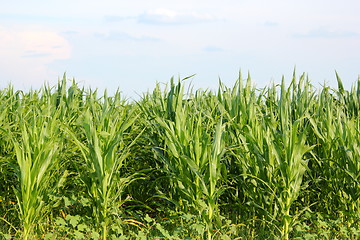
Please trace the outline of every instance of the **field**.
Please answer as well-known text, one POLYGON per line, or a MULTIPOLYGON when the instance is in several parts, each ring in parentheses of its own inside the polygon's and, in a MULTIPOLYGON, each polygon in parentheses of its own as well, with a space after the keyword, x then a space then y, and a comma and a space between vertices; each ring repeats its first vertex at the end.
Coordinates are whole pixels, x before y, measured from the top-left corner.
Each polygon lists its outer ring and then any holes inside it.
POLYGON ((97 90, 79 87, 76 81, 64 78, 55 86, 25 92, 16 90, 10 86, 0 91, 0 239, 223 239, 360 239, 360 78, 349 90, 345 89, 338 75, 338 86, 335 90, 325 85, 316 90, 305 74, 298 76, 294 73, 293 80, 258 89, 253 86, 250 77, 240 78, 231 88, 219 82, 218 90, 195 90, 187 86, 189 79, 172 80, 165 86, 158 84, 154 90, 143 94, 138 101, 126 100, 119 91, 110 96, 97 90))

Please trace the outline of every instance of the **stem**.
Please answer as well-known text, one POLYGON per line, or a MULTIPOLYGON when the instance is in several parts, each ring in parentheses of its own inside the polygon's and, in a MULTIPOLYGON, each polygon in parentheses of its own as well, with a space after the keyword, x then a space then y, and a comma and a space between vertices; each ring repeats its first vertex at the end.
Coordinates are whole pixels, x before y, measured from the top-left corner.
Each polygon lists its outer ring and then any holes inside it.
MULTIPOLYGON (((291 199, 288 197, 287 196, 285 210, 283 218, 284 223, 283 224, 282 239, 288 240, 289 238, 289 228, 290 222, 289 224, 290 215, 290 211, 291 199)), ((289 192, 288 194, 290 194, 289 192)))
POLYGON ((208 228, 207 233, 207 240, 212 240, 212 237, 211 230, 212 229, 208 228))
POLYGON ((103 227, 103 232, 102 230, 103 234, 103 235, 102 239, 105 240, 107 239, 107 225, 105 221, 103 227))

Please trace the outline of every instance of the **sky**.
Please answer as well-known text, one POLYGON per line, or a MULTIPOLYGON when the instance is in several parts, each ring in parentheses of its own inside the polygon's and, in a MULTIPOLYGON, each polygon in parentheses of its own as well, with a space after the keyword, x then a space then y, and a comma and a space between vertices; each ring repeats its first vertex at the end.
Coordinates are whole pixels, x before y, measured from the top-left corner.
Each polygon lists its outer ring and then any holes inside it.
POLYGON ((134 98, 154 88, 156 82, 167 83, 172 76, 176 79, 194 75, 190 83, 197 89, 217 89, 219 79, 229 87, 233 85, 239 76, 239 70, 246 76, 249 72, 255 85, 260 88, 273 83, 281 83, 282 76, 289 83, 295 68, 297 77, 305 72, 316 88, 324 84, 336 86, 336 70, 348 89, 359 79, 360 69, 360 1, 356 0, 337 1, 333 0, 216 0, 154 0, 150 1, 142 0, 105 0, 99 1, 85 0, 54 0, 10 1, 0 0, 0 89, 4 88, 11 84, 17 89, 27 90, 40 88, 45 83, 53 85, 66 74, 68 79, 74 79, 82 86, 113 92, 118 89, 128 97, 134 98))

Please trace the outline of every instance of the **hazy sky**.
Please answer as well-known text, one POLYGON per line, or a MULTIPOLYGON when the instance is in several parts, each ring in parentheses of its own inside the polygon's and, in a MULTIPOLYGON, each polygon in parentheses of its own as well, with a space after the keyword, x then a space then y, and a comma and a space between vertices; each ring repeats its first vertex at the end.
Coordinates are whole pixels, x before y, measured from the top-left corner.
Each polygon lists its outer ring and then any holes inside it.
POLYGON ((273 82, 280 82, 283 74, 289 82, 295 65, 298 75, 305 71, 316 87, 325 82, 334 86, 336 69, 348 88, 357 80, 360 73, 360 0, 304 0, 300 1, 288 0, 183 0, 179 1, 163 0, 134 0, 130 1, 112 0, 69 0, 55 1, 51 0, 13 1, 0 0, 0 87, 5 88, 10 82, 18 89, 39 88, 45 81, 53 85, 66 72, 68 78, 74 78, 83 85, 88 87, 113 90, 118 88, 128 96, 134 96, 153 88, 156 82, 168 82, 172 75, 176 78, 196 74, 192 81, 196 88, 213 88, 217 86, 219 77, 229 87, 236 81, 240 68, 245 75, 249 71, 256 85, 260 87, 273 82))

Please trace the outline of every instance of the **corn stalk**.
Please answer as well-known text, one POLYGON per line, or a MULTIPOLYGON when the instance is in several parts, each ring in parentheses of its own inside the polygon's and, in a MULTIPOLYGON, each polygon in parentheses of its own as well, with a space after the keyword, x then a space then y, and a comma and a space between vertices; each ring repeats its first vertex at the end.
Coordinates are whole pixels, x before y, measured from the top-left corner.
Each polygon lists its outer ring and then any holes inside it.
POLYGON ((121 197, 125 187, 129 184, 132 179, 131 176, 122 176, 121 171, 124 166, 124 162, 130 153, 128 148, 136 141, 136 137, 131 143, 126 143, 125 138, 127 133, 133 124, 137 117, 132 109, 121 107, 119 94, 117 94, 115 99, 104 97, 104 103, 100 105, 98 100, 96 100, 96 95, 91 93, 87 100, 89 103, 88 108, 80 119, 79 125, 85 137, 85 142, 81 140, 83 137, 65 126, 66 130, 80 150, 85 161, 88 170, 81 173, 81 177, 87 188, 87 193, 92 202, 93 216, 96 221, 96 225, 101 232, 102 239, 107 239, 109 232, 109 225, 113 210, 120 207, 122 201, 121 197))

